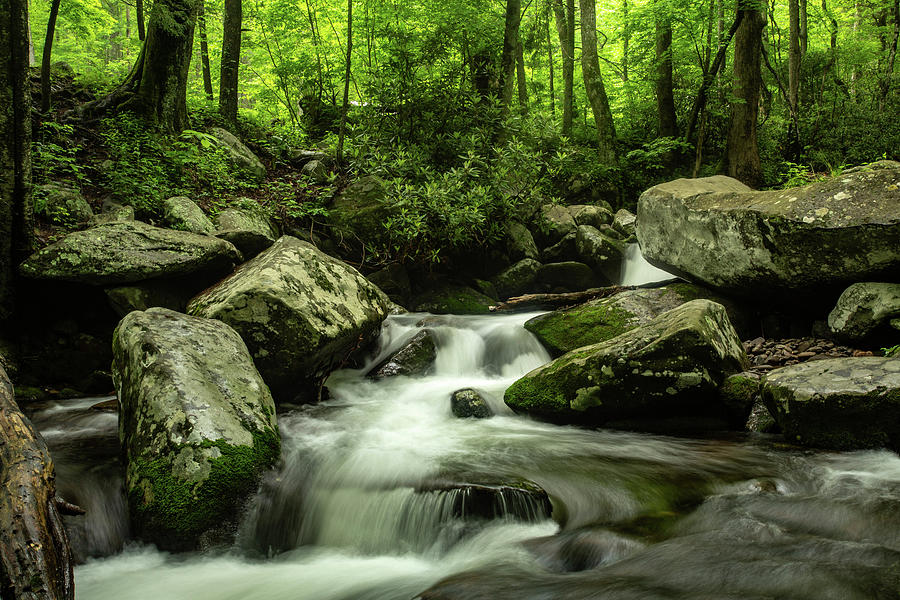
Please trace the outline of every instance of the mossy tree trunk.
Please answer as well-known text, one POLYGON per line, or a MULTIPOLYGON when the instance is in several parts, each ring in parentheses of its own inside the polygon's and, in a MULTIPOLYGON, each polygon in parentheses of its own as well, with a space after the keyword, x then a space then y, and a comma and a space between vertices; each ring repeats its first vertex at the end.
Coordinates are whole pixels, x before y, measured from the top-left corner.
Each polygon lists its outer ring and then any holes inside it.
POLYGON ((0 325, 9 320, 15 310, 14 297, 16 273, 16 265, 31 253, 33 242, 33 210, 31 198, 31 96, 28 84, 29 41, 27 0, 4 0, 0 5, 0 325))
POLYGON ((575 11, 574 0, 563 0, 553 0, 553 7, 558 35, 560 40, 562 56, 562 71, 564 92, 562 134, 569 137, 572 132, 574 105, 574 47, 575 11))
POLYGON ((592 108, 598 133, 598 145, 599 157, 602 163, 610 165, 617 165, 616 135, 615 128, 599 64, 596 25, 595 0, 580 0, 581 16, 582 50, 582 66, 583 76, 586 92, 592 108))
POLYGON ((223 38, 220 77, 219 111, 223 118, 231 127, 235 127, 237 122, 239 69, 241 44, 242 10, 242 0, 225 0, 225 11, 223 31, 223 38))

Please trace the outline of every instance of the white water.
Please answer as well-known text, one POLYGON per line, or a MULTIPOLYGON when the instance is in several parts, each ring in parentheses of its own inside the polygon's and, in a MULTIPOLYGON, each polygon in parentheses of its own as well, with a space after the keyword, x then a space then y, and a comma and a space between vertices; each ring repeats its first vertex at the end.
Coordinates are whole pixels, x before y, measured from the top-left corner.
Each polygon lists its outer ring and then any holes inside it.
MULTIPOLYGON (((233 549, 177 556, 133 543, 119 554, 89 561, 75 570, 77 600, 256 600, 408 600, 446 577, 467 573, 452 599, 642 598, 779 598, 853 600, 900 598, 900 582, 892 589, 891 566, 900 562, 900 458, 889 452, 821 454, 775 450, 764 442, 694 440, 553 426, 511 414, 502 401, 503 390, 517 378, 550 358, 522 325, 533 314, 482 317, 427 317, 425 324, 438 338, 438 355, 432 375, 366 380, 365 370, 337 372, 330 381, 331 400, 279 416, 285 457, 281 468, 267 478, 247 514, 233 549), (495 519, 464 517, 459 508, 460 492, 439 491, 445 483, 498 483, 522 478, 535 482, 551 495, 554 521, 512 497, 499 499, 500 513, 495 519), (498 416, 485 420, 455 419, 450 412, 450 393, 466 386, 481 390, 498 416), (841 565, 840 578, 833 576, 834 562, 841 565)), ((389 317, 382 335, 383 350, 370 366, 394 352, 421 329, 422 314, 389 317)), ((46 428, 109 431, 108 414, 59 421, 57 412, 35 417, 46 428)), ((61 486, 79 487, 64 480, 77 456, 61 454, 61 486)), ((99 528, 99 533, 121 530, 122 513, 100 514, 119 527, 99 528)), ((112 478, 105 492, 83 490, 105 497, 121 483, 112 478)))
POLYGON ((673 279, 675 276, 650 264, 643 256, 639 244, 635 243, 626 245, 621 272, 621 278, 620 285, 627 286, 636 286, 661 282, 673 279))

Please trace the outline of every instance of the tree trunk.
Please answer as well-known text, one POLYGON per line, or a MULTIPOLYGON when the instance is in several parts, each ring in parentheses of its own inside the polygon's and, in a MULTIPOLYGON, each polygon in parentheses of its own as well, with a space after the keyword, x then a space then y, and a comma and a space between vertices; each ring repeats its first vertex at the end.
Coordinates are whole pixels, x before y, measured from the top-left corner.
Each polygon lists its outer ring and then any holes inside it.
POLYGON ((622 53, 623 51, 622 66, 622 78, 623 82, 629 82, 629 51, 631 34, 629 20, 629 9, 628 0, 623 0, 622 9, 623 7, 623 17, 622 22, 623 36, 622 53))
POLYGON ((517 45, 517 57, 516 61, 517 65, 517 81, 519 105, 523 113, 527 111, 528 105, 528 96, 526 75, 524 61, 524 50, 523 45, 520 41, 517 45))
POLYGON ((732 92, 736 100, 732 104, 726 156, 727 174, 756 189, 762 182, 762 174, 757 139, 757 123, 760 87, 762 83, 761 72, 761 34, 767 22, 765 12, 755 8, 755 3, 751 0, 739 0, 738 12, 745 14, 735 36, 734 71, 734 86, 732 92))
POLYGON ((657 12, 656 19, 656 54, 657 68, 656 91, 659 121, 659 137, 676 137, 678 133, 676 111, 674 102, 673 81, 673 70, 671 53, 672 33, 671 22, 668 14, 657 12))
POLYGON ((223 40, 220 73, 219 111, 223 118, 231 127, 235 127, 237 123, 238 95, 238 82, 240 61, 242 14, 242 0, 225 0, 224 6, 225 10, 223 32, 223 40))
POLYGON ((798 119, 801 58, 801 25, 799 0, 788 0, 789 20, 788 99, 790 118, 788 137, 789 148, 788 153, 791 158, 796 158, 800 151, 798 119))
POLYGON ((200 42, 202 73, 204 84, 204 90, 208 101, 214 101, 211 73, 205 13, 205 8, 203 0, 201 0, 198 12, 198 25, 200 42))
POLYGON ((70 600, 74 598, 74 584, 70 550, 65 529, 57 508, 54 468, 47 446, 13 400, 13 389, 4 370, 0 366, 0 481, 2 486, 0 496, 0 596, 14 600, 70 600))
POLYGON ((592 108, 598 132, 598 149, 601 162, 607 164, 617 165, 616 134, 614 124, 599 64, 597 45, 597 38, 595 8, 595 0, 580 0, 581 18, 582 62, 583 76, 586 92, 592 108))
POLYGON ((800 14, 800 20, 799 35, 801 58, 806 55, 808 48, 808 0, 800 0, 800 4, 799 8, 800 14))
POLYGON ((344 84, 342 110, 339 131, 339 139, 337 151, 337 161, 339 165, 343 165, 343 149, 347 117, 349 106, 349 92, 351 72, 353 12, 353 0, 348 0, 347 33, 347 41, 344 84))
POLYGON ((15 310, 14 296, 16 276, 16 266, 30 254, 33 246, 33 209, 31 201, 31 96, 28 78, 29 45, 27 0, 4 0, 0 5, 0 324, 10 320, 15 310))
POLYGON ((548 11, 547 16, 547 22, 546 39, 548 51, 549 81, 549 88, 551 108, 551 114, 555 116, 556 112, 555 85, 555 72, 553 51, 552 38, 550 28, 550 23, 551 17, 548 11))
POLYGON ((140 41, 144 41, 146 36, 145 26, 145 22, 143 4, 143 0, 136 0, 136 19, 138 31, 138 36, 140 41))
POLYGON ((504 37, 501 59, 501 104, 503 113, 507 114, 512 99, 515 82, 516 60, 519 28, 521 16, 521 0, 507 0, 504 37))
POLYGON ((51 103, 51 87, 50 76, 52 53, 52 47, 54 36, 56 22, 60 4, 60 0, 52 0, 42 56, 41 71, 41 112, 45 114, 50 111, 51 103))
POLYGON ((562 135, 571 137, 574 109, 574 39, 575 15, 574 0, 566 0, 565 7, 562 0, 554 0, 554 11, 557 30, 560 41, 562 57, 562 70, 564 90, 562 135))

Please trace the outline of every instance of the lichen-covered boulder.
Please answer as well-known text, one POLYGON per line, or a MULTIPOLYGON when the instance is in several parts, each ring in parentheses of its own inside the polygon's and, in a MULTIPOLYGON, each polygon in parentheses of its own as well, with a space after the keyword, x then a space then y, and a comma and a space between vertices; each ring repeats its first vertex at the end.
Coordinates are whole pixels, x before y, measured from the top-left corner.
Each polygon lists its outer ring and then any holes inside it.
POLYGON ((615 213, 612 224, 613 228, 619 231, 626 238, 633 236, 636 232, 636 216, 626 209, 621 209, 615 213))
POLYGON ((244 503, 256 491, 261 474, 279 460, 280 444, 272 396, 254 366, 246 346, 236 332, 222 322, 194 317, 155 307, 145 312, 133 312, 120 322, 113 336, 113 372, 119 400, 119 433, 126 460, 126 490, 134 532, 141 538, 169 550, 185 550, 212 543, 227 543, 232 537, 244 503))
POLYGON ((693 300, 663 314, 646 324, 605 342, 577 349, 531 372, 517 381, 506 391, 505 402, 514 410, 562 422, 589 423, 610 427, 640 428, 640 422, 692 415, 727 418, 718 397, 718 388, 727 375, 745 370, 747 358, 741 343, 721 305, 705 300, 693 300))
POLYGON ((612 283, 618 282, 622 264, 625 245, 618 239, 602 233, 595 227, 588 225, 580 225, 576 233, 576 250, 581 261, 600 272, 612 283))
POLYGON ((35 213, 43 217, 49 222, 70 228, 90 222, 94 216, 92 208, 78 189, 59 182, 52 182, 36 187, 34 206, 35 213))
POLYGON ((595 205, 572 205, 567 208, 568 212, 572 215, 573 219, 578 226, 588 225, 598 229, 613 222, 613 215, 611 211, 604 207, 595 205))
POLYGON ((389 300, 381 291, 350 266, 323 253, 310 244, 285 235, 255 258, 239 267, 231 276, 194 298, 187 307, 190 314, 223 321, 235 329, 245 341, 261 374, 277 399, 311 398, 313 394, 311 384, 327 374, 333 366, 374 335, 387 314, 389 300))
POLYGON ((469 388, 454 391, 451 395, 451 412, 458 418, 488 418, 493 416, 493 412, 481 394, 476 390, 469 388))
POLYGON ((789 440, 805 445, 841 450, 888 447, 900 452, 900 358, 862 357, 858 358, 840 358, 803 363, 774 370, 767 375, 762 388, 763 401, 789 440))
POLYGON ((215 230, 215 226, 199 206, 189 198, 184 196, 177 196, 166 199, 163 203, 163 218, 168 228, 200 234, 210 234, 215 230))
POLYGON ((378 379, 395 376, 418 376, 425 375, 432 369, 436 356, 436 346, 433 333, 427 329, 418 333, 398 351, 379 364, 370 371, 369 376, 378 379))
POLYGON ((77 282, 95 285, 116 285, 158 278, 165 278, 198 273, 213 275, 225 275, 242 259, 239 252, 231 243, 208 236, 154 227, 138 221, 109 223, 70 234, 61 240, 36 252, 19 267, 24 276, 35 279, 77 282))
POLYGON ((355 240, 361 243, 376 243, 384 240, 387 233, 383 224, 398 210, 388 195, 388 188, 384 181, 375 176, 367 176, 358 179, 345 188, 335 199, 328 216, 328 224, 333 227, 337 236, 347 242, 355 240))
POLYGON ((526 292, 531 291, 534 285, 536 276, 541 264, 537 261, 529 258, 525 258, 505 269, 493 278, 492 282, 499 297, 506 298, 519 295, 526 292))
POLYGON ((798 188, 784 190, 756 192, 736 180, 721 176, 699 179, 682 179, 656 186, 643 193, 638 203, 637 234, 644 257, 651 263, 667 271, 725 290, 756 297, 765 294, 791 300, 799 293, 811 294, 862 280, 878 280, 880 275, 900 273, 900 163, 890 163, 871 167, 798 188))
POLYGON ((264 165, 254 153, 238 138, 227 130, 217 127, 212 127, 209 132, 218 140, 221 147, 226 150, 233 164, 251 176, 260 181, 264 179, 266 175, 266 170, 264 165))
POLYGON ((513 261, 518 261, 524 259, 537 259, 540 254, 533 237, 532 233, 521 223, 517 221, 512 221, 507 224, 506 231, 506 246, 508 258, 513 261))
POLYGON ((213 234, 218 238, 227 240, 238 248, 247 260, 254 257, 264 250, 272 245, 279 236, 278 229, 264 209, 254 201, 245 199, 237 205, 227 208, 219 213, 216 218, 216 230, 213 234))
POLYGON ((549 204, 542 206, 538 221, 540 232, 542 236, 548 245, 556 244, 568 234, 574 232, 577 226, 573 217, 567 206, 554 204, 549 204))
POLYGON ((900 316, 900 284, 892 283, 873 283, 867 282, 853 284, 843 292, 828 318, 828 325, 834 335, 843 339, 855 341, 863 341, 884 326, 889 326, 891 319, 900 316))
POLYGON ((490 312, 490 307, 497 303, 492 298, 467 286, 449 284, 439 286, 423 293, 413 300, 412 305, 416 312, 428 312, 436 314, 457 314, 461 315, 474 314, 486 314, 490 312))

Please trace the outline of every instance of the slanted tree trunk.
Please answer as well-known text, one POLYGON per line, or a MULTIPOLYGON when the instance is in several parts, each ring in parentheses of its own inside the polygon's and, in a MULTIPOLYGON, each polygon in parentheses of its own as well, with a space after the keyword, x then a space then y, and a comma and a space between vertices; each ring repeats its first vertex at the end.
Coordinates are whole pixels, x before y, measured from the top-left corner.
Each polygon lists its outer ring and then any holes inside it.
POLYGON ((74 598, 74 584, 71 557, 67 536, 56 504, 54 466, 46 445, 14 401, 13 390, 4 370, 0 367, 0 585, 0 597, 18 600, 70 600, 74 598))
POLYGON ((516 71, 517 77, 517 82, 519 106, 523 112, 527 111, 528 105, 528 96, 526 75, 524 61, 524 50, 523 45, 520 41, 517 46, 517 57, 516 61, 517 67, 516 71))
POLYGON ((504 38, 501 59, 501 104, 504 115, 508 112, 512 98, 515 81, 516 61, 519 29, 521 17, 521 0, 507 0, 505 22, 504 38))
POLYGON ((673 82, 673 70, 671 53, 672 33, 671 21, 667 11, 663 13, 657 10, 656 19, 656 54, 657 68, 656 89, 659 123, 659 137, 676 137, 678 133, 676 110, 674 101, 673 82))
POLYGON ((201 62, 204 85, 204 91, 208 101, 214 101, 210 64, 205 12, 205 6, 202 0, 198 11, 198 31, 200 38, 201 62))
POLYGON ((220 74, 219 110, 225 121, 234 128, 237 122, 238 96, 238 85, 241 43, 242 11, 242 0, 225 0, 225 11, 223 31, 223 39, 220 74))
POLYGON ((136 19, 138 31, 138 36, 140 41, 144 41, 146 36, 143 0, 136 0, 136 19))
POLYGON ((600 159, 605 164, 617 164, 616 133, 608 99, 599 65, 595 9, 595 0, 580 0, 581 18, 582 60, 583 76, 586 92, 592 108, 598 133, 598 148, 600 159))
POLYGON ((726 155, 727 174, 756 189, 762 182, 762 174, 757 139, 757 126, 760 88, 762 84, 761 71, 761 35, 767 21, 765 11, 757 9, 754 0, 739 0, 738 9, 744 16, 735 36, 734 75, 733 97, 737 100, 732 103, 726 155))
POLYGON ((41 71, 41 112, 45 114, 49 112, 51 105, 51 88, 50 75, 52 55, 52 47, 55 31, 55 27, 60 5, 60 0, 52 0, 42 56, 41 71))
POLYGON ((9 320, 15 311, 16 266, 30 254, 33 246, 33 209, 31 201, 31 96, 28 82, 29 46, 27 0, 4 0, 0 5, 0 325, 9 320))
POLYGON ((136 63, 123 83, 108 96, 87 104, 79 109, 85 118, 96 117, 109 110, 129 110, 141 115, 152 129, 178 133, 187 127, 186 89, 193 46, 193 36, 200 0, 156 0, 153 5, 146 39, 136 63))
POLYGON ((555 0, 553 5, 557 30, 560 41, 562 57, 562 69, 564 92, 562 134, 569 137, 572 132, 574 105, 574 58, 575 0, 555 0))
POLYGON ((339 141, 337 151, 337 161, 339 165, 343 164, 343 149, 349 103, 349 91, 351 72, 353 12, 353 0, 348 0, 347 33, 347 41, 343 98, 340 126, 339 129, 339 141))

